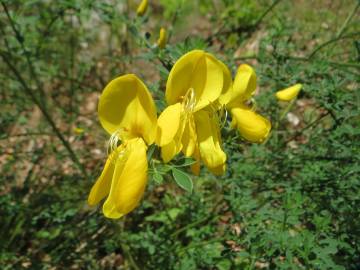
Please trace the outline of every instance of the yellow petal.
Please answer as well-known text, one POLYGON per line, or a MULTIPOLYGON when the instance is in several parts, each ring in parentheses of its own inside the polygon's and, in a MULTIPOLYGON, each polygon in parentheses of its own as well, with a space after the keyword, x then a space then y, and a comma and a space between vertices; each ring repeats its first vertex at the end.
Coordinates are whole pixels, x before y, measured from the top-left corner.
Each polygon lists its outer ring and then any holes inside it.
POLYGON ((75 127, 74 126, 73 130, 75 134, 80 135, 84 133, 84 129, 83 128, 75 127))
POLYGON ((121 139, 124 140, 137 137, 141 137, 149 144, 154 142, 156 134, 156 125, 157 121, 156 114, 156 108, 152 97, 146 86, 143 83, 138 77, 132 74, 126 74, 128 75, 121 76, 111 81, 105 88, 100 98, 98 108, 98 113, 101 124, 108 133, 112 134, 118 131, 121 139))
POLYGON ((143 16, 145 13, 148 7, 148 0, 142 0, 137 9, 137 15, 139 16, 143 16))
POLYGON ((198 176, 200 173, 200 151, 198 145, 195 145, 195 149, 192 157, 194 158, 196 162, 195 163, 191 165, 191 170, 194 175, 198 176))
POLYGON ((164 162, 166 163, 170 161, 176 155, 182 150, 182 139, 187 122, 189 117, 189 113, 186 113, 181 115, 178 129, 175 136, 171 142, 161 147, 161 155, 164 162))
POLYGON ((218 175, 219 176, 224 174, 226 170, 226 165, 225 163, 221 165, 220 165, 217 167, 213 168, 209 167, 209 169, 214 175, 218 175))
POLYGON ((252 96, 255 91, 256 87, 256 74, 253 68, 247 64, 243 64, 238 67, 237 73, 234 80, 231 99, 228 105, 229 108, 235 107, 240 103, 247 100, 252 96))
POLYGON ((219 61, 221 66, 223 70, 224 81, 223 86, 222 92, 220 97, 219 98, 219 102, 221 105, 225 105, 229 103, 232 99, 233 93, 233 89, 231 72, 230 71, 226 65, 220 61, 219 61))
POLYGON ((147 147, 144 141, 140 138, 135 138, 126 142, 125 153, 117 159, 109 195, 103 206, 104 215, 109 218, 119 218, 133 210, 139 203, 144 193, 147 182, 147 174, 148 166, 146 153, 147 147))
POLYGON ((113 163, 111 158, 109 157, 106 162, 103 170, 100 176, 95 183, 91 189, 88 199, 88 204, 91 206, 98 204, 105 196, 107 196, 110 190, 111 182, 114 170, 114 163, 113 163))
POLYGON ((173 159, 173 157, 181 150, 178 150, 178 144, 175 143, 175 141, 171 141, 170 143, 162 147, 161 148, 161 156, 164 162, 166 163, 173 159))
POLYGON ((269 134, 271 127, 271 123, 267 119, 256 113, 247 107, 243 106, 244 107, 238 107, 231 109, 231 113, 233 118, 233 125, 237 127, 241 135, 247 140, 251 142, 256 142, 260 143, 260 142, 264 141, 269 134))
POLYGON ((162 49, 164 49, 166 45, 167 39, 167 34, 165 29, 163 28, 161 28, 160 31, 159 38, 157 42, 158 47, 162 49))
POLYGON ((187 120, 182 138, 182 151, 184 155, 188 157, 192 156, 195 150, 195 147, 197 143, 196 129, 193 115, 189 115, 187 120))
POLYGON ((296 84, 288 88, 281 90, 277 92, 276 91, 276 96, 278 100, 283 101, 290 101, 295 98, 296 98, 300 91, 302 87, 302 84, 296 84))
POLYGON ((99 202, 109 194, 111 183, 115 167, 115 164, 118 153, 122 152, 124 148, 124 145, 120 145, 112 154, 110 154, 106 162, 103 170, 100 176, 92 188, 89 195, 88 200, 88 204, 91 206, 98 204, 99 202))
POLYGON ((181 103, 176 103, 176 104, 168 106, 160 115, 157 122, 157 131, 156 144, 159 146, 163 146, 169 144, 174 138, 176 134, 179 129, 180 121, 181 117, 182 107, 181 103))
POLYGON ((223 165, 226 160, 226 155, 221 148, 221 143, 220 130, 217 122, 217 118, 211 115, 211 113, 204 110, 201 110, 195 114, 195 120, 201 159, 208 168, 216 168, 223 165))
POLYGON ((223 88, 223 80, 224 82, 223 68, 217 59, 210 54, 200 50, 193 50, 177 60, 170 72, 166 86, 166 99, 168 104, 174 104, 182 100, 191 89, 194 90, 196 102, 194 110, 197 111, 217 100, 220 95, 223 88))

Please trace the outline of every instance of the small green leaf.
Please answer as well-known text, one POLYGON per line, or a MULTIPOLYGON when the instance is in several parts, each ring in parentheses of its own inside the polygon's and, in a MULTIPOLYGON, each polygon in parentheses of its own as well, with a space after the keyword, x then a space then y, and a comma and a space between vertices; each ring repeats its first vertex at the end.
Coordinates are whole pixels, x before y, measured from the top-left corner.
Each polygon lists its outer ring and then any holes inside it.
POLYGON ((185 190, 191 193, 193 189, 193 184, 192 180, 189 175, 182 171, 178 169, 174 168, 172 168, 172 172, 174 179, 179 186, 185 190))
POLYGON ((163 182, 163 177, 160 173, 156 172, 157 173, 154 173, 152 178, 153 178, 154 181, 158 184, 162 184, 163 182))
POLYGON ((147 152, 147 159, 149 162, 152 158, 156 148, 156 147, 154 144, 150 146, 147 152))

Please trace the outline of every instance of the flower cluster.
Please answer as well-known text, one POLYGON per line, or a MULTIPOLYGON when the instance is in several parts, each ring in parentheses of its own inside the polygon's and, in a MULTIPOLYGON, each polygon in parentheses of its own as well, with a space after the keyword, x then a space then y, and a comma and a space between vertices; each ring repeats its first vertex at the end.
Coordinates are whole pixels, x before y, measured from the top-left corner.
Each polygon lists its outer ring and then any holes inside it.
POLYGON ((191 157, 196 161, 191 167, 193 174, 199 174, 201 164, 205 165, 214 175, 222 175, 226 169, 226 154, 223 150, 221 141, 219 112, 225 110, 231 114, 232 118, 231 126, 238 129, 239 133, 247 140, 253 142, 261 142, 268 136, 271 126, 269 121, 255 112, 248 104, 256 88, 256 76, 254 70, 248 65, 242 65, 238 68, 234 81, 227 66, 211 54, 201 50, 194 50, 179 58, 171 69, 166 83, 165 98, 168 105, 158 117, 154 101, 145 84, 135 74, 128 74, 112 80, 105 88, 100 98, 98 106, 98 113, 101 125, 111 135, 110 144, 110 152, 102 173, 91 190, 88 200, 89 205, 95 205, 105 198, 103 209, 104 215, 109 218, 119 218, 133 210, 138 204, 142 197, 147 183, 147 172, 148 168, 147 153, 148 146, 154 143, 161 148, 161 156, 164 162, 168 162, 181 152, 187 157, 191 157))

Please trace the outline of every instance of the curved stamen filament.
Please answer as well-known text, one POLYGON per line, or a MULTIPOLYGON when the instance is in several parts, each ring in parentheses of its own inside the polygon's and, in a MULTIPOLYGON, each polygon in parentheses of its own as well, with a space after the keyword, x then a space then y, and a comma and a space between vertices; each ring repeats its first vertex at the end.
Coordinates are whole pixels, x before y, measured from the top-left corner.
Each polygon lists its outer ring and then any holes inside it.
POLYGON ((255 99, 253 98, 252 98, 247 102, 250 107, 252 111, 256 111, 257 104, 255 99))
POLYGON ((185 95, 183 100, 184 110, 187 114, 188 112, 192 113, 193 112, 196 104, 196 101, 195 92, 193 88, 189 88, 185 95))
POLYGON ((221 123, 220 125, 220 129, 224 128, 225 127, 228 115, 228 111, 226 110, 225 106, 222 106, 220 110, 220 113, 218 114, 219 122, 221 123))
POLYGON ((108 140, 106 145, 107 149, 107 154, 108 156, 114 152, 117 148, 118 147, 118 143, 120 140, 120 135, 121 129, 118 129, 111 135, 109 140, 108 140))
POLYGON ((107 155, 108 155, 110 159, 112 164, 115 164, 117 160, 125 154, 125 147, 118 147, 119 142, 122 141, 123 141, 121 137, 121 132, 126 131, 126 129, 125 128, 121 128, 117 130, 110 136, 110 138, 107 142, 107 155))

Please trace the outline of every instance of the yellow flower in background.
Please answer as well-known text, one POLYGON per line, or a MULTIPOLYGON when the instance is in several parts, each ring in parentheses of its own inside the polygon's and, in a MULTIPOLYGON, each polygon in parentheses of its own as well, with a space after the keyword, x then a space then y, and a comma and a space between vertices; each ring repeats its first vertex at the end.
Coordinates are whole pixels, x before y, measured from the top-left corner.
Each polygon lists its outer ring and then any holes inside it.
POLYGON ((219 99, 220 104, 225 106, 231 112, 232 118, 232 127, 237 128, 242 137, 251 142, 261 143, 266 139, 269 134, 271 127, 270 121, 260 115, 255 113, 253 109, 244 104, 251 98, 255 91, 256 87, 256 75, 254 69, 248 65, 244 64, 239 66, 232 86, 225 91, 219 99))
MULTIPOLYGON (((166 100, 169 105, 160 115, 158 121, 158 130, 156 142, 161 148, 162 157, 165 162, 169 161, 177 154, 181 151, 188 157, 193 157, 198 161, 203 160, 206 166, 214 173, 220 173, 219 168, 224 168, 226 159, 226 155, 221 149, 221 140, 219 132, 219 126, 216 115, 212 112, 217 100, 225 88, 229 86, 229 79, 224 71, 224 65, 212 55, 201 50, 194 50, 180 57, 171 70, 167 81, 165 94, 166 100)), ((194 170, 198 173, 198 166, 196 165, 194 170)))
POLYGON ((302 87, 302 84, 296 84, 292 86, 285 89, 281 90, 277 92, 276 91, 276 96, 278 100, 283 101, 290 101, 297 97, 302 87))
POLYGON ((84 129, 79 127, 74 127, 73 130, 75 134, 80 135, 84 133, 84 129))
POLYGON ((142 0, 137 9, 137 15, 139 16, 143 16, 145 13, 148 7, 148 0, 142 0))
POLYGON ((157 40, 157 44, 160 49, 164 49, 166 45, 167 41, 167 33, 165 29, 161 27, 159 35, 159 39, 157 40))
POLYGON ((111 218, 119 218, 133 210, 137 206, 143 195, 147 182, 147 174, 148 166, 146 153, 147 145, 154 142, 156 134, 156 125, 157 121, 155 105, 151 95, 146 87, 140 79, 131 73, 117 78, 111 81, 105 88, 99 100, 98 113, 100 121, 105 130, 111 135, 114 143, 112 146, 113 150, 110 154, 107 160, 103 171, 92 188, 88 198, 89 205, 96 205, 106 197, 103 207, 103 212, 106 217, 111 218), (117 141, 121 139, 121 145, 117 146, 117 141))

